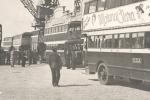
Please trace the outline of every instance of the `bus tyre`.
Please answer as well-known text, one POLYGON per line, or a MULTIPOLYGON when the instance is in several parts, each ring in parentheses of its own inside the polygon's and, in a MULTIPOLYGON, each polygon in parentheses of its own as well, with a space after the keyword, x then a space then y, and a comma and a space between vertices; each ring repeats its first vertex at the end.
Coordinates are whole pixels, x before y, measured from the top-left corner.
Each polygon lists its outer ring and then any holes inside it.
POLYGON ((108 85, 113 83, 113 76, 111 76, 109 75, 107 66, 103 63, 102 63, 100 64, 99 64, 97 72, 98 72, 97 75, 98 75, 98 79, 101 84, 108 85))

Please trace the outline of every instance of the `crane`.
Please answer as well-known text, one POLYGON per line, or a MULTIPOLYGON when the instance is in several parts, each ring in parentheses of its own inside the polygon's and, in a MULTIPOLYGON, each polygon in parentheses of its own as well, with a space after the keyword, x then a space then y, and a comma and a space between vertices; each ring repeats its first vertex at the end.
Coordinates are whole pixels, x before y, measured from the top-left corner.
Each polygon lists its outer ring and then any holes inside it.
MULTIPOLYGON (((32 13, 32 15, 35 19, 37 24, 38 24, 40 25, 36 27, 42 27, 40 26, 45 27, 43 25, 45 24, 43 24, 45 20, 45 16, 48 14, 43 13, 45 14, 41 16, 40 17, 41 13, 42 13, 43 14, 42 12, 39 11, 41 9, 36 9, 33 4, 33 1, 31 0, 20 0, 24 6, 30 13, 31 15, 32 13), (38 12, 39 12, 40 12, 39 14, 38 12)), ((59 1, 57 0, 44 0, 45 3, 40 5, 41 8, 47 8, 47 10, 52 10, 59 5, 59 1)))
POLYGON ((34 18, 37 18, 38 17, 36 8, 34 7, 33 2, 32 0, 20 0, 26 9, 31 13, 34 18))
MULTIPOLYGON (((46 10, 50 10, 49 11, 58 6, 59 4, 58 0, 44 0, 45 2, 45 3, 40 5, 40 7, 39 5, 40 9, 37 8, 37 9, 34 7, 33 2, 32 0, 20 0, 24 6, 30 13, 35 19, 37 25, 34 26, 36 30, 36 27, 40 28, 39 29, 38 40, 38 44, 37 49, 39 54, 41 58, 42 61, 44 54, 44 53, 46 49, 46 45, 44 43, 44 30, 45 26, 44 22, 45 20, 45 16, 49 14, 50 13, 46 14, 48 13, 43 13, 45 9, 46 10), (43 7, 44 9, 43 11, 42 9, 43 7)), ((51 14, 53 14, 52 12, 51 14)))

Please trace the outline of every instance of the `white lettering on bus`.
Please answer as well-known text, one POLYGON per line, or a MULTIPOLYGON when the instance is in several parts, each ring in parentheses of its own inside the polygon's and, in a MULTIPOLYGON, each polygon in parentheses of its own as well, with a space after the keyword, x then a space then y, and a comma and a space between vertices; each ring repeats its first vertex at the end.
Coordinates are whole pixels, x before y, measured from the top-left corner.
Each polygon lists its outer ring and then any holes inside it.
POLYGON ((99 25, 105 25, 110 23, 111 22, 125 23, 126 22, 135 21, 136 19, 134 13, 135 12, 125 12, 121 9, 117 11, 118 12, 108 14, 104 15, 106 14, 100 14, 98 15, 99 25))

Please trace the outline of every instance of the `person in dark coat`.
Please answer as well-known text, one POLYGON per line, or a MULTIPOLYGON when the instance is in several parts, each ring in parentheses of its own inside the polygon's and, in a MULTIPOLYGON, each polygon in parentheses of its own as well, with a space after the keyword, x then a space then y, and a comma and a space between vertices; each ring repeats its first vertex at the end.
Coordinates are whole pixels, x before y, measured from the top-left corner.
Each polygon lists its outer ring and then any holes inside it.
POLYGON ((33 54, 31 50, 30 51, 29 49, 28 54, 29 65, 33 64, 33 54))
POLYGON ((11 67, 14 67, 15 62, 16 58, 15 48, 13 46, 10 52, 10 59, 11 67))
POLYGON ((7 52, 6 55, 6 64, 10 64, 10 52, 7 52))
POLYGON ((49 64, 51 69, 52 77, 52 85, 55 86, 53 87, 58 86, 60 78, 60 71, 62 67, 62 61, 60 57, 57 52, 57 49, 53 49, 52 51, 54 51, 50 54, 49 59, 49 64))
POLYGON ((24 52, 22 52, 22 67, 25 67, 26 62, 27 58, 24 52))

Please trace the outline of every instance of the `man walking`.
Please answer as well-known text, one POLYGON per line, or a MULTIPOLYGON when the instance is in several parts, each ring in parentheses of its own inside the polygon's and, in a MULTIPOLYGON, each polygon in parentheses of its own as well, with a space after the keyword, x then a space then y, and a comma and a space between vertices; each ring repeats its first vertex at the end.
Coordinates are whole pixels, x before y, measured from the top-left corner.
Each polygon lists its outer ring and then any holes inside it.
POLYGON ((22 54, 22 67, 25 67, 26 61, 27 58, 25 53, 23 51, 22 54))
POLYGON ((11 67, 14 67, 15 62, 16 58, 15 51, 15 49, 12 45, 10 52, 10 59, 11 67))
POLYGON ((56 85, 57 87, 60 79, 60 70, 62 67, 62 61, 60 57, 57 52, 57 49, 52 49, 53 52, 50 54, 49 59, 49 64, 51 69, 52 77, 52 83, 55 88, 56 85))

